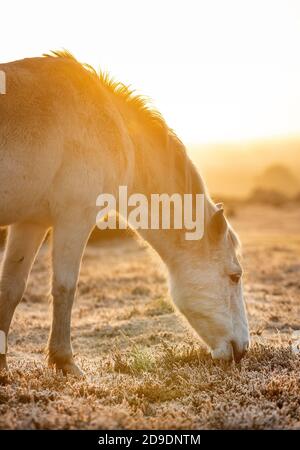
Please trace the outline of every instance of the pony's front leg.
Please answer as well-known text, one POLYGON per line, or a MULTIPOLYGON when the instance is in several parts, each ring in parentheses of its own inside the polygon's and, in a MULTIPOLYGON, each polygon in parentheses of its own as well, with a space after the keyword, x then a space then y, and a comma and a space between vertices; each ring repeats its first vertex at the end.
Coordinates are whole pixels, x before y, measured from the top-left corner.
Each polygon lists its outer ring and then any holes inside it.
POLYGON ((27 280, 33 261, 47 231, 46 227, 38 224, 26 223, 21 223, 10 226, 4 255, 2 269, 0 285, 0 323, 1 337, 5 342, 1 343, 4 348, 4 353, 0 354, 0 369, 7 368, 6 358, 7 346, 7 337, 11 321, 16 307, 22 298, 26 286, 27 280))
POLYGON ((51 331, 48 343, 48 364, 63 372, 65 374, 71 374, 77 376, 83 375, 81 371, 74 362, 71 343, 71 314, 76 288, 82 255, 89 235, 92 228, 92 224, 82 223, 83 218, 83 214, 80 216, 73 216, 67 220, 60 221, 54 226, 53 235, 53 273, 52 288, 53 310, 53 317, 51 331))

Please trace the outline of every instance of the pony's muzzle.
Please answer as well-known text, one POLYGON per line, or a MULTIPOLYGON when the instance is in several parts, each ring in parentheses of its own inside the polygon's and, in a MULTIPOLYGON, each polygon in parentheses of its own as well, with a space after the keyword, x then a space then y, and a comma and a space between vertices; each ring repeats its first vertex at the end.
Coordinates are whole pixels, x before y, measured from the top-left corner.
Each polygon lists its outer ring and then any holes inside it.
POLYGON ((244 342, 242 345, 239 345, 235 340, 231 340, 233 341, 230 341, 232 348, 233 358, 236 363, 239 363, 247 351, 249 347, 249 341, 244 342))

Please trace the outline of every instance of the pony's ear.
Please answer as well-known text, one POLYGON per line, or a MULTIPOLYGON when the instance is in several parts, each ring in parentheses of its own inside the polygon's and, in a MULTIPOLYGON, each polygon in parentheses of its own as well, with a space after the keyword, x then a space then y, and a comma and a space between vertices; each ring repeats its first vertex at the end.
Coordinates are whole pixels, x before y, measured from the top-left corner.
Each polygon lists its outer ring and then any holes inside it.
POLYGON ((227 229, 227 224, 226 220, 224 216, 224 210, 222 209, 218 209, 213 215, 210 221, 208 228, 209 238, 210 236, 211 241, 216 242, 220 241, 225 234, 227 229))

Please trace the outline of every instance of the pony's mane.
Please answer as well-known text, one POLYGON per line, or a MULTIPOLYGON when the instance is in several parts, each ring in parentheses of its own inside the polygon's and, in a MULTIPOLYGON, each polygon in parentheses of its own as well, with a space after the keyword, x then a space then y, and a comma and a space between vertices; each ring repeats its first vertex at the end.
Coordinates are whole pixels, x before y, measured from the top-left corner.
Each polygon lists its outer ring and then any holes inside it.
POLYGON ((132 89, 121 82, 117 81, 107 72, 100 71, 98 72, 89 64, 79 62, 72 53, 64 49, 63 50, 51 51, 50 54, 44 54, 43 57, 54 58, 62 58, 72 61, 88 72, 98 82, 107 89, 119 100, 124 104, 129 107, 138 115, 139 119, 143 121, 150 127, 158 132, 163 138, 167 144, 169 137, 172 144, 176 158, 180 163, 182 170, 185 166, 185 171, 184 176, 190 178, 193 185, 197 192, 205 192, 205 185, 197 170, 193 166, 186 152, 184 145, 173 130, 169 128, 160 112, 153 107, 149 98, 138 94, 132 89))
POLYGON ((95 68, 88 64, 79 62, 72 53, 65 49, 61 50, 52 51, 48 54, 43 54, 44 57, 49 57, 64 58, 72 61, 78 64, 87 71, 115 96, 121 101, 126 104, 138 113, 140 117, 163 131, 169 131, 174 134, 173 130, 170 130, 160 112, 154 108, 149 97, 135 93, 136 91, 123 83, 115 80, 107 71, 101 71, 97 72, 95 68))
MULTIPOLYGON (((100 71, 98 72, 89 64, 79 62, 71 52, 64 50, 51 51, 50 54, 44 54, 43 57, 54 58, 63 58, 72 61, 88 72, 95 79, 118 99, 132 109, 138 115, 139 119, 144 121, 150 126, 154 127, 163 136, 171 139, 174 157, 177 161, 177 164, 180 168, 185 181, 185 187, 189 186, 190 192, 201 193, 205 193, 209 204, 212 205, 213 203, 209 195, 204 181, 188 156, 183 144, 174 131, 169 128, 160 112, 153 107, 149 98, 135 93, 137 92, 121 82, 117 81, 107 72, 100 71)), ((235 246, 238 246, 236 237, 232 235, 232 240, 235 246)))
MULTIPOLYGON (((72 61, 88 72, 95 79, 118 99, 132 109, 139 117, 139 119, 144 120, 149 125, 153 126, 165 136, 169 136, 172 142, 172 146, 175 153, 178 164, 184 172, 185 186, 189 185, 191 192, 200 193, 204 193, 212 212, 215 207, 213 202, 209 195, 204 181, 195 167, 187 155, 185 148, 181 141, 173 130, 169 128, 160 112, 154 108, 149 98, 143 95, 136 94, 136 91, 123 83, 115 80, 107 71, 101 71, 97 72, 90 64, 79 62, 72 53, 64 49, 60 50, 52 51, 48 54, 44 54, 43 57, 54 58, 63 58, 72 61)), ((241 246, 238 236, 229 224, 229 237, 236 251, 240 252, 241 246)))

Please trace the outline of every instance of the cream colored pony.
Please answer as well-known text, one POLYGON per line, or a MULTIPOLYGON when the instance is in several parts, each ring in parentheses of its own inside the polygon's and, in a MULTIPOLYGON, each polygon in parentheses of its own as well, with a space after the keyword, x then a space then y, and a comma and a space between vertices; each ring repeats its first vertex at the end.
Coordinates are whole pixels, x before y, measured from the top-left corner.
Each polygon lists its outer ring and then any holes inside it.
MULTIPOLYGON (((49 364, 66 373, 81 374, 73 359, 70 334, 71 311, 83 252, 97 215, 96 199, 100 192, 117 193, 119 185, 127 185, 129 193, 205 193, 205 235, 201 241, 188 241, 184 239, 184 230, 146 230, 140 233, 160 255, 169 269, 171 293, 178 308, 210 348, 214 358, 239 361, 248 346, 249 336, 242 291, 241 267, 237 257, 238 240, 224 217, 223 210, 212 202, 200 177, 188 157, 183 145, 157 112, 149 109, 143 99, 134 95, 122 84, 113 82, 105 75, 99 75, 89 66, 80 64, 68 52, 56 52, 49 56, 27 59, 0 65, 0 69, 6 73, 6 94, 0 96, 0 225, 9 227, 2 269, 0 293, 0 329, 7 336, 14 312, 23 295, 34 258, 49 228, 53 229, 53 277, 52 281, 53 319, 48 345, 49 364)), ((6 368, 6 354, 1 354, 1 368, 6 368)))

